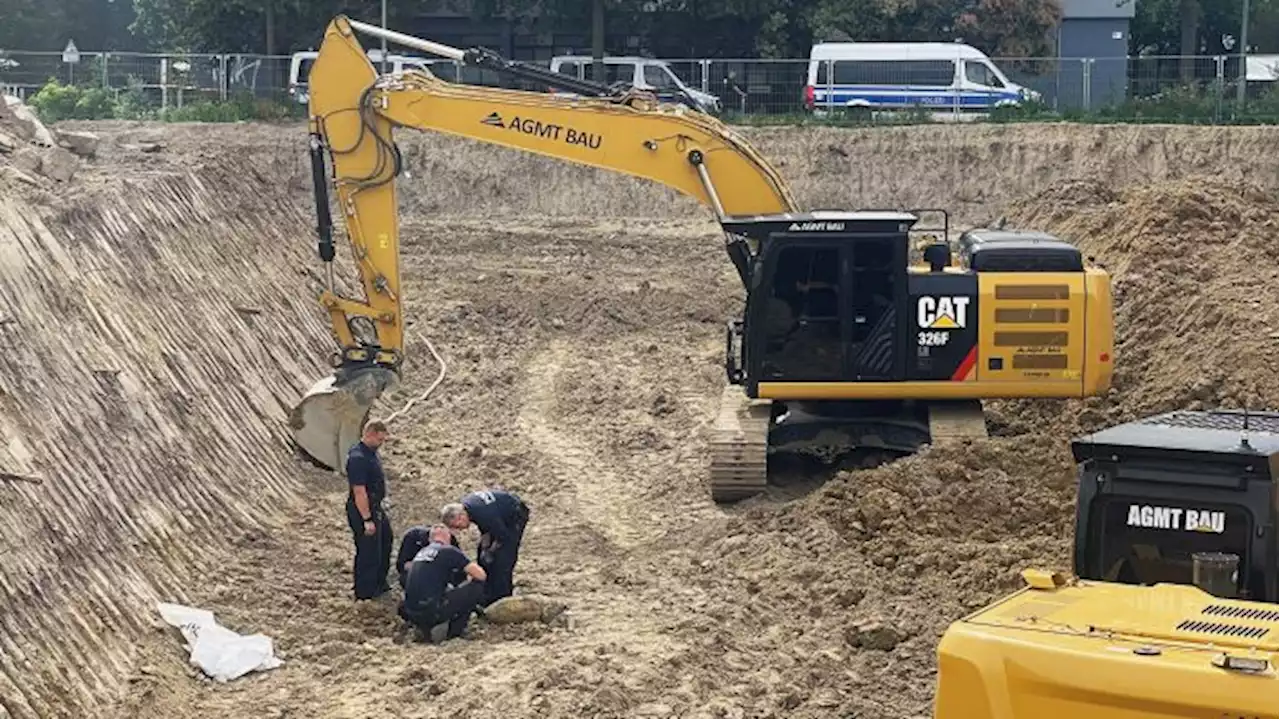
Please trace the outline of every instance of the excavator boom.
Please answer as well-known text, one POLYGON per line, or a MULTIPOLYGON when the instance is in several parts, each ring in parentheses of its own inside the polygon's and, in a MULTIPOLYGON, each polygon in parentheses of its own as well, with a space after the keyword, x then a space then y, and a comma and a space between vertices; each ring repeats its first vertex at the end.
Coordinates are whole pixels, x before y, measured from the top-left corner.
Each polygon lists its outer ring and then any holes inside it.
POLYGON ((464 51, 339 17, 331 21, 309 76, 311 152, 316 191, 320 257, 329 266, 328 285, 321 297, 341 349, 332 362, 336 373, 318 382, 295 408, 289 421, 298 445, 318 463, 340 470, 345 449, 354 443, 374 401, 397 382, 405 344, 399 263, 399 224, 395 182, 403 163, 391 133, 394 126, 440 132, 630 175, 664 184, 709 206, 719 217, 793 212, 797 206, 779 174, 753 148, 717 119, 677 105, 662 104, 646 93, 587 82, 502 59, 485 50, 464 51), (356 30, 457 60, 588 95, 576 97, 446 83, 421 70, 380 77, 356 37, 356 30), (332 281, 334 252, 325 153, 332 165, 336 204, 353 251, 365 299, 338 296, 332 281))

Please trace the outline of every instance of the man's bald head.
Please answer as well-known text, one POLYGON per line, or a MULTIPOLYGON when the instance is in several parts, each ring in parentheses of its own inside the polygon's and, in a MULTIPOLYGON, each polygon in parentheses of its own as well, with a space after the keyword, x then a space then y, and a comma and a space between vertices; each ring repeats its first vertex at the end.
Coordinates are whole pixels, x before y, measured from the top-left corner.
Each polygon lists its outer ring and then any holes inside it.
POLYGON ((452 543, 452 531, 446 526, 437 524, 431 527, 429 536, 432 542, 436 542, 444 544, 448 544, 452 543))

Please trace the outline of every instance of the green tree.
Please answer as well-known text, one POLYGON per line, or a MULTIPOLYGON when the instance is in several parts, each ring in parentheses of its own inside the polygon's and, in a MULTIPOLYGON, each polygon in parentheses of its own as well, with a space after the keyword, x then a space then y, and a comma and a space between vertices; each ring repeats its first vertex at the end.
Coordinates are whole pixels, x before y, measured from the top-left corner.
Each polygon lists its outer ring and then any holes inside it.
POLYGON ((59 2, 49 2, 45 0, 0 0, 0 49, 18 51, 60 51, 71 38, 82 51, 117 50, 137 49, 138 44, 128 31, 128 26, 133 18, 132 0, 63 0, 59 2))
POLYGON ((1009 57, 1049 54, 1051 31, 1058 21, 1061 13, 1057 0, 818 0, 808 18, 814 41, 965 41, 992 55, 1009 57))

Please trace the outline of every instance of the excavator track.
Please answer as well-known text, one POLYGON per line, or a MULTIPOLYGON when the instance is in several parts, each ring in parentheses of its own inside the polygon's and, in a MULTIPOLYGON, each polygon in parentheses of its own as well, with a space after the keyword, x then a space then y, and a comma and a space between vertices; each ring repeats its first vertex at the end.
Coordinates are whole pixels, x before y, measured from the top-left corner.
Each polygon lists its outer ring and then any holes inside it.
POLYGON ((762 493, 767 487, 768 428, 771 416, 772 402, 768 400, 754 400, 748 397, 741 386, 729 385, 724 388, 711 442, 710 486, 712 499, 717 502, 734 502, 762 493))
POLYGON ((931 443, 936 444, 975 439, 986 439, 988 435, 983 408, 980 400, 961 400, 959 401, 935 401, 929 403, 929 424, 931 443))

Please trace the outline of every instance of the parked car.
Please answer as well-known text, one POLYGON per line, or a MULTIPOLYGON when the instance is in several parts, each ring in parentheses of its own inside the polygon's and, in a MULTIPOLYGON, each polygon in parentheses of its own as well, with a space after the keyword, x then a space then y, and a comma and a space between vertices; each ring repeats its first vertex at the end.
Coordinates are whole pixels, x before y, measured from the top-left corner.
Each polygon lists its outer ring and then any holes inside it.
MULTIPOLYGON (((681 103, 708 114, 720 114, 722 107, 719 97, 688 87, 671 69, 668 63, 656 59, 631 56, 608 56, 602 59, 605 66, 605 83, 610 84, 621 82, 636 88, 650 91, 664 101, 681 103)), ((551 58, 550 70, 579 79, 589 79, 593 59, 589 56, 575 55, 564 55, 551 58)), ((557 91, 558 94, 573 94, 557 91)))
MULTIPOLYGON (((457 64, 453 60, 440 58, 428 58, 388 53, 387 58, 389 72, 397 73, 412 69, 425 69, 444 81, 456 82, 458 78, 457 64)), ((307 80, 311 67, 318 56, 316 51, 293 52, 290 65, 289 86, 289 94, 297 103, 304 104, 308 103, 307 80)), ((371 62, 380 69, 382 54, 381 49, 372 49, 367 53, 371 62)))

